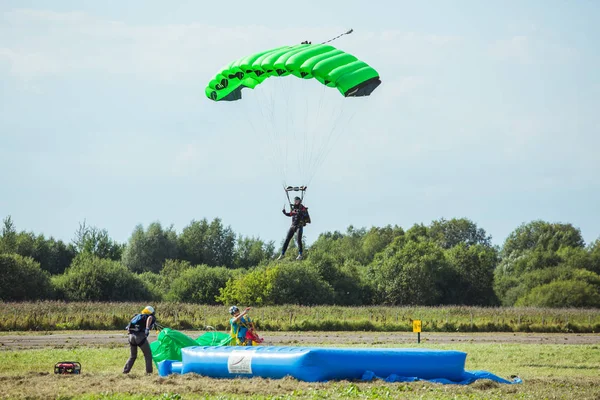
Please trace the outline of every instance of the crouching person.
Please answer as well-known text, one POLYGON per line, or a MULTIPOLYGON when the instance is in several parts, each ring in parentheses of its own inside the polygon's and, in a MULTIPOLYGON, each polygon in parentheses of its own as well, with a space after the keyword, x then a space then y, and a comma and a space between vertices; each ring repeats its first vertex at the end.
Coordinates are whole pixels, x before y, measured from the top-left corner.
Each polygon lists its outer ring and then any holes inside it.
POLYGON ((242 313, 237 306, 233 306, 228 310, 232 316, 230 320, 231 332, 232 340, 235 345, 248 346, 256 345, 263 342, 263 339, 259 337, 255 330, 255 326, 248 313, 250 311, 250 307, 246 308, 242 313))
POLYGON ((138 351, 138 347, 142 350, 145 360, 146 373, 153 373, 153 362, 151 350, 147 340, 151 329, 156 325, 155 311, 154 308, 150 306, 146 306, 141 313, 134 316, 126 328, 129 332, 128 339, 130 347, 130 357, 124 367, 123 372, 126 374, 130 372, 136 360, 138 351))

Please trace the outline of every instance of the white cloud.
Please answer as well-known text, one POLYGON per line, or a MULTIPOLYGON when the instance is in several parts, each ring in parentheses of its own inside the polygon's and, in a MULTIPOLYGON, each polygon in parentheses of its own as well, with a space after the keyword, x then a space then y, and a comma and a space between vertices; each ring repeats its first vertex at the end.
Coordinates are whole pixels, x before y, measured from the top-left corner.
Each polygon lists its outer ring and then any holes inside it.
MULTIPOLYGON (((160 25, 133 25, 118 21, 107 20, 79 12, 62 13, 49 11, 27 10, 17 10, 4 13, 3 18, 4 22, 0 28, 0 55, 11 63, 11 74, 21 78, 35 78, 84 70, 131 74, 147 79, 167 81, 183 81, 195 77, 205 79, 230 59, 262 49, 309 39, 326 38, 341 28, 294 28, 274 29, 258 25, 227 27, 197 23, 160 25)), ((358 55, 369 54, 369 61, 374 65, 421 65, 434 63, 442 57, 445 49, 449 49, 461 42, 459 37, 447 36, 424 35, 396 30, 355 33, 350 40, 341 39, 338 43, 343 48, 358 55)))

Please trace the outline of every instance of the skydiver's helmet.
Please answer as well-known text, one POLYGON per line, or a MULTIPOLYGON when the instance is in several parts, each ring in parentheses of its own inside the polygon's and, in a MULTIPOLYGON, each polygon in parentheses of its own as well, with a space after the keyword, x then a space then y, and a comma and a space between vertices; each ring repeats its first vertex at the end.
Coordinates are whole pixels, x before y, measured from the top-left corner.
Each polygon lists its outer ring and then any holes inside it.
POLYGON ((232 316, 233 315, 238 312, 239 312, 239 308, 237 306, 233 306, 229 308, 229 312, 232 316))
POLYGON ((142 310, 142 314, 153 315, 155 314, 155 311, 153 307, 148 305, 142 310))
POLYGON ((298 208, 300 206, 302 199, 300 197, 296 196, 294 199, 294 208, 298 208))

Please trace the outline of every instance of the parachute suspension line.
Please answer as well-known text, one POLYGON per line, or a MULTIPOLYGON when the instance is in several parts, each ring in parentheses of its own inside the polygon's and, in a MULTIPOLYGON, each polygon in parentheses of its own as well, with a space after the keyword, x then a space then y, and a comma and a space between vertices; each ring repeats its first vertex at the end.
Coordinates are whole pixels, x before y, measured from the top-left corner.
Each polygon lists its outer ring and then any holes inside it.
POLYGON ((349 34, 353 33, 353 29, 351 29, 333 38, 328 40, 321 43, 322 44, 328 43, 336 40, 340 38, 345 35, 349 35, 349 34))
POLYGON ((346 124, 344 125, 344 129, 339 129, 337 133, 333 137, 332 146, 326 150, 326 151, 319 161, 318 159, 316 168, 318 169, 324 163, 332 149, 333 149, 341 136, 342 132, 344 132, 348 126, 351 122, 355 115, 355 112, 348 120, 346 124))
POLYGON ((349 117, 345 124, 340 123, 342 119, 343 111, 342 109, 339 113, 335 123, 332 128, 329 135, 327 137, 327 146, 325 146, 323 154, 321 153, 315 163, 315 169, 318 169, 324 162, 327 158, 329 154, 334 147, 344 131, 347 131, 348 126, 352 120, 354 116, 354 114, 349 117))
POLYGON ((321 132, 319 145, 315 152, 312 153, 307 165, 307 167, 309 170, 309 174, 308 178, 309 182, 312 180, 318 169, 318 161, 323 153, 327 151, 330 140, 327 139, 331 134, 331 130, 336 128, 339 119, 343 110, 344 103, 339 103, 340 108, 336 118, 334 110, 330 112, 328 109, 328 114, 330 118, 333 123, 333 125, 329 123, 323 126, 331 126, 328 132, 321 132))
MULTIPOLYGON (((304 180, 307 166, 306 163, 308 147, 309 127, 309 101, 307 97, 305 100, 305 118, 303 130, 303 140, 302 161, 300 166, 299 164, 299 173, 300 179, 304 180)), ((305 185, 305 181, 300 184, 305 185)))
MULTIPOLYGON (((260 135, 258 131, 255 126, 255 125, 250 116, 250 105, 254 105, 256 107, 260 108, 260 107, 255 97, 252 102, 248 102, 242 105, 241 106, 242 114, 246 117, 247 122, 251 129, 250 129, 257 140, 258 143, 264 139, 264 135, 260 135)), ((271 147, 271 155, 267 157, 273 169, 279 170, 279 169, 276 163, 276 155, 275 151, 271 147)), ((261 120, 264 121, 264 119, 261 120)))
MULTIPOLYGON (((285 84, 290 81, 286 82, 285 78, 281 78, 277 79, 281 90, 279 93, 285 94, 285 107, 282 114, 285 115, 285 128, 284 137, 289 137, 290 131, 294 132, 293 131, 293 113, 285 112, 286 110, 290 110, 290 90, 289 85, 285 84), (290 122, 292 127, 290 129, 290 122)), ((284 140, 285 150, 285 168, 286 172, 289 158, 290 144, 288 140, 284 140)))
MULTIPOLYGON (((276 152, 279 156, 281 165, 280 169, 282 173, 284 180, 286 175, 286 159, 284 158, 282 161, 281 157, 285 157, 284 153, 282 152, 281 145, 280 141, 281 135, 280 129, 278 129, 276 118, 277 113, 275 109, 276 103, 273 91, 271 90, 268 94, 268 103, 267 101, 269 116, 269 120, 271 124, 272 139, 274 143, 274 147, 276 152)), ((265 95, 266 98, 266 92, 265 95)))
POLYGON ((256 94, 256 101, 262 117, 262 121, 264 122, 265 134, 271 143, 270 148, 274 155, 275 164, 280 164, 275 166, 275 167, 281 175, 282 181, 285 181, 285 164, 281 158, 281 152, 277 134, 276 124, 274 120, 273 103, 274 103, 272 91, 268 99, 266 91, 257 90, 252 94, 256 94))
POLYGON ((356 112, 351 115, 343 126, 340 122, 344 113, 344 104, 340 103, 339 111, 330 131, 326 137, 325 142, 320 152, 312 163, 312 173, 308 181, 307 185, 310 185, 314 176, 325 160, 341 136, 342 132, 344 132, 353 118, 356 112))
MULTIPOLYGON (((350 116, 344 125, 343 129, 340 129, 334 139, 334 145, 338 141, 341 136, 342 132, 345 132, 350 124, 356 115, 360 111, 355 110, 350 116)), ((319 168, 323 163, 334 146, 331 146, 326 153, 321 159, 318 163, 319 168)), ((371 104, 365 104, 366 109, 361 107, 360 112, 368 111, 374 106, 371 104)), ((352 135, 356 134, 355 130, 349 129, 349 135, 348 140, 352 139, 352 135)), ((311 178, 307 186, 311 184, 312 178, 311 178)), ((335 125, 334 128, 335 130, 335 125)))
POLYGON ((322 138, 322 135, 319 135, 319 130, 314 128, 314 124, 321 124, 321 114, 323 106, 323 101, 327 88, 327 87, 323 85, 320 92, 319 100, 316 117, 313 121, 313 126, 311 126, 312 131, 312 143, 307 162, 305 162, 305 166, 307 167, 306 176, 302 177, 307 181, 311 179, 316 172, 317 171, 312 171, 312 162, 314 158, 314 154, 324 145, 323 140, 318 140, 318 138, 322 138))

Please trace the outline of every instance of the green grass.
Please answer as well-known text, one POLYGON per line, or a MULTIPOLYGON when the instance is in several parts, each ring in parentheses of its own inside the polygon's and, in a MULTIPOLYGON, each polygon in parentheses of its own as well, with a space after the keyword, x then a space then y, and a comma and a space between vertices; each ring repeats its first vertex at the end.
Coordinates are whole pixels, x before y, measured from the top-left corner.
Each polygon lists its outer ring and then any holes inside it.
MULTIPOLYGON (((251 314, 257 322, 260 329, 270 331, 412 331, 412 319, 422 319, 424 331, 435 332, 564 332, 593 333, 600 332, 600 310, 527 308, 438 307, 350 307, 328 306, 309 307, 297 306, 256 307, 251 314)), ((120 330, 125 326, 133 314, 140 311, 145 304, 137 303, 95 303, 33 302, 29 303, 0 303, 0 331, 57 330, 120 330)), ((226 329, 228 320, 227 307, 170 303, 155 304, 159 321, 164 325, 177 329, 203 328, 209 325, 221 330, 226 329)))
MULTIPOLYGON (((190 374, 165 378, 143 375, 143 360, 138 360, 131 375, 119 374, 128 356, 128 348, 89 348, 0 351, 0 385, 3 389, 0 397, 19 398, 145 399, 164 399, 195 398, 226 399, 349 398, 386 399, 409 398, 469 399, 532 398, 597 399, 600 395, 600 347, 596 345, 473 344, 437 345, 427 344, 427 348, 460 350, 468 352, 467 369, 484 369, 501 376, 518 375, 525 381, 520 385, 502 385, 482 380, 468 386, 430 384, 426 382, 388 384, 384 382, 349 382, 307 383, 288 378, 281 380, 258 379, 244 380, 217 380, 190 374), (79 376, 56 376, 51 373, 54 363, 61 360, 81 361, 83 374, 79 376)), ((335 344, 335 337, 324 338, 322 345, 335 344)), ((405 347, 417 347, 416 343, 405 347)))

